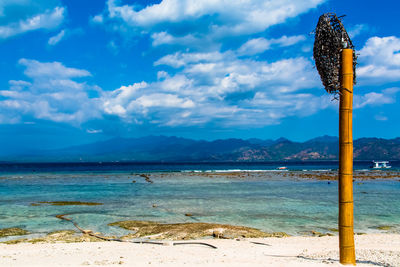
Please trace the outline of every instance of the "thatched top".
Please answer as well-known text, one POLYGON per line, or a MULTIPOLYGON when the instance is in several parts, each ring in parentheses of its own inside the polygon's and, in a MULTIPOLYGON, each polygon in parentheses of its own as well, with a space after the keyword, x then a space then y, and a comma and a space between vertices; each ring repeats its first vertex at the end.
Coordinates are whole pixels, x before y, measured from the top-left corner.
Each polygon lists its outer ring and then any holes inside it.
POLYGON ((340 72, 341 52, 343 48, 353 49, 353 58, 354 84, 356 81, 356 77, 355 73, 357 57, 355 53, 354 47, 340 19, 333 13, 326 13, 320 16, 315 32, 315 39, 313 53, 317 70, 318 70, 322 82, 327 92, 336 94, 340 92, 340 72))

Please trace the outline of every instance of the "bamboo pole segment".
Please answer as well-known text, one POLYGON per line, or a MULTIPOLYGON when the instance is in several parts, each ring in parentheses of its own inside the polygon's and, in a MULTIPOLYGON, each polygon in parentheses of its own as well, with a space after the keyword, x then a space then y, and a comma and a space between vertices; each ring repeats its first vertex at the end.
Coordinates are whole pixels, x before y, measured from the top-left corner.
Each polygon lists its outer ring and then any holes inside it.
POLYGON ((342 49, 341 70, 341 89, 339 113, 339 236, 340 258, 340 263, 348 265, 356 265, 355 255, 354 236, 353 199, 353 148, 352 125, 353 91, 353 49, 342 49))

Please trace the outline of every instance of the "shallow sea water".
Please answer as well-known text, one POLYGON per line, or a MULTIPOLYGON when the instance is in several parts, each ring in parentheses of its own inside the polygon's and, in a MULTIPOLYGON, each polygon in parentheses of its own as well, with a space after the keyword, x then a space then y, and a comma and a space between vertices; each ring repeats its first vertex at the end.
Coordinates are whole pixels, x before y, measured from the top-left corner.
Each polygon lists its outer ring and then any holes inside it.
MULTIPOLYGON (((62 229, 75 229, 71 223, 55 218, 59 214, 67 214, 82 227, 107 234, 122 235, 128 232, 117 227, 106 226, 109 223, 122 220, 148 220, 168 223, 187 222, 208 222, 250 226, 269 232, 285 232, 292 235, 309 234, 312 230, 322 232, 331 232, 330 228, 337 228, 337 182, 287 178, 277 174, 264 175, 260 173, 249 178, 209 177, 200 174, 186 173, 151 173, 153 184, 147 183, 143 178, 128 172, 62 172, 26 173, 2 175, 0 182, 0 228, 13 227, 21 227, 35 234, 39 234, 62 229), (40 201, 83 201, 105 203, 98 206, 55 206, 44 204, 37 206, 30 205, 40 201), (192 213, 192 217, 185 216, 185 213, 192 213)), ((397 178, 392 180, 354 181, 355 219, 355 232, 380 232, 376 226, 388 225, 393 226, 390 231, 400 232, 400 183, 397 178)))

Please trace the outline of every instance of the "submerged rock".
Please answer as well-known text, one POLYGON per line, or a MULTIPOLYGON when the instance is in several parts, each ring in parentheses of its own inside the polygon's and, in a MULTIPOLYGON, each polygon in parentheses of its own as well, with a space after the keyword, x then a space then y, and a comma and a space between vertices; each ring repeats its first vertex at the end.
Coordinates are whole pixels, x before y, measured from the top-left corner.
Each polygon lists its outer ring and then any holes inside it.
POLYGON ((285 233, 266 233, 254 228, 242 226, 236 226, 220 224, 206 223, 185 223, 167 224, 149 221, 120 221, 118 222, 110 223, 109 226, 118 226, 125 229, 135 231, 135 232, 124 237, 127 238, 137 238, 142 237, 162 239, 182 240, 195 239, 214 236, 219 238, 223 237, 228 238, 236 238, 240 237, 245 238, 270 237, 282 237, 289 236, 285 233))
POLYGON ((387 225, 383 225, 381 226, 377 226, 377 229, 382 230, 389 230, 393 228, 392 226, 387 225))
POLYGON ((140 174, 139 176, 144 178, 146 182, 151 183, 152 185, 153 182, 150 178, 150 176, 145 174, 140 174))
POLYGON ((11 228, 6 228, 0 229, 0 237, 15 236, 26 235, 30 233, 26 230, 17 227, 13 227, 11 228))
POLYGON ((94 202, 90 202, 72 201, 40 201, 42 202, 32 203, 31 206, 38 206, 42 204, 47 204, 55 206, 59 206, 74 205, 85 205, 90 206, 99 205, 103 205, 103 203, 94 202))

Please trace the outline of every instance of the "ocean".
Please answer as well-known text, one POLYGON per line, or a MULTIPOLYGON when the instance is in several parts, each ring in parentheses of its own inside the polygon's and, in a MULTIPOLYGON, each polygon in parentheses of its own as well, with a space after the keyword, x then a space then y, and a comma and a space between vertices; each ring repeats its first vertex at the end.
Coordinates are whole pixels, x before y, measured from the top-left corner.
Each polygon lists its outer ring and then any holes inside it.
MULTIPOLYGON (((0 228, 19 227, 28 230, 34 236, 57 230, 74 229, 72 223, 55 218, 60 214, 69 214, 81 227, 105 234, 120 236, 129 232, 117 227, 108 226, 108 223, 125 220, 146 220, 169 223, 188 222, 206 222, 250 226, 269 232, 285 232, 292 235, 308 235, 311 231, 330 232, 337 227, 338 202, 337 182, 299 178, 295 175, 305 172, 337 170, 337 162, 277 162, 255 163, 115 163, 0 163, 0 228), (78 201, 103 203, 96 206, 57 206, 41 203, 46 201, 78 201), (249 175, 239 178, 211 174, 243 171, 249 175), (281 166, 286 166, 293 175, 289 177, 275 170, 281 166), (148 173, 153 183, 147 182, 140 174, 148 173), (189 212, 194 216, 184 216, 189 212)), ((354 181, 355 219, 355 232, 366 233, 381 232, 378 226, 390 226, 391 232, 400 232, 400 162, 391 162, 394 178, 359 181, 354 181)), ((355 170, 369 171, 370 162, 355 162, 355 170)))

